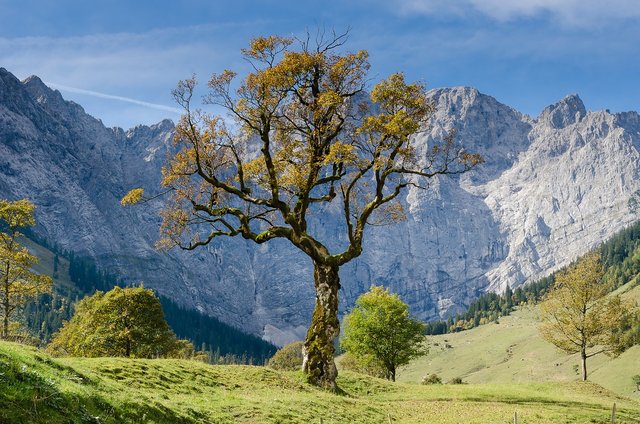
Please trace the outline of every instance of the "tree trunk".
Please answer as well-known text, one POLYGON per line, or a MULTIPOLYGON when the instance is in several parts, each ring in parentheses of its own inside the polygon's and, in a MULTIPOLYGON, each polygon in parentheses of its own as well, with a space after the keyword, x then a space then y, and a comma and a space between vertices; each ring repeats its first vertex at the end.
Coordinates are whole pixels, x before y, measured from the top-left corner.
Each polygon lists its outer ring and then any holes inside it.
POLYGON ((389 371, 389 376, 391 381, 395 382, 396 376, 396 370, 395 366, 392 366, 389 371))
POLYGON ((586 350, 583 349, 581 352, 581 356, 582 376, 582 381, 586 381, 587 379, 587 371, 586 360, 587 362, 586 350))
POLYGON ((7 304, 5 302, 4 307, 4 311, 3 322, 2 333, 0 338, 4 339, 8 339, 8 338, 9 316, 7 304))
POLYGON ((9 314, 10 314, 9 310, 10 306, 9 289, 9 265, 7 261, 5 281, 3 281, 4 296, 3 301, 3 320, 2 333, 0 338, 4 339, 8 339, 9 333, 8 331, 9 327, 9 314))
POLYGON ((338 266, 330 266, 314 263, 314 279, 316 295, 315 306, 311 322, 303 348, 303 370, 307 375, 308 381, 312 384, 335 390, 337 386, 335 381, 338 373, 334 361, 334 340, 339 334, 340 328, 337 314, 338 310, 339 270, 338 266))

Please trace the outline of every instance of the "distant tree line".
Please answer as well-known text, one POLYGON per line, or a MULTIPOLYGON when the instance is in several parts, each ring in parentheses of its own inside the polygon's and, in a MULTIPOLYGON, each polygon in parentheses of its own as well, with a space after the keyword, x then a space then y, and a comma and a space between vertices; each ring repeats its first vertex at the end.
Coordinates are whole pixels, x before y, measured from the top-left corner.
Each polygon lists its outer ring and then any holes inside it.
MULTIPOLYGON (((566 269, 566 267, 546 277, 513 290, 508 286, 502 294, 497 294, 492 292, 483 294, 470 304, 466 312, 460 313, 446 320, 439 320, 428 322, 426 326, 425 334, 430 335, 444 334, 466 330, 484 324, 498 321, 501 316, 509 315, 518 305, 527 304, 535 304, 541 301, 554 283, 556 274, 566 269)), ((619 232, 597 249, 601 256, 605 271, 603 279, 606 284, 611 283, 611 288, 615 289, 625 284, 640 273, 640 220, 629 227, 619 232)))
POLYGON ((640 273, 640 220, 633 225, 622 231, 601 246, 600 251, 603 264, 606 270, 604 278, 605 282, 611 282, 614 289, 624 285, 634 277, 640 273))
POLYGON ((36 344, 45 345, 51 340, 52 335, 62 327, 64 321, 69 321, 73 315, 74 311, 74 305, 81 297, 77 291, 71 288, 60 286, 54 281, 54 287, 51 294, 44 294, 37 299, 27 303, 22 310, 22 320, 32 336, 36 344))
POLYGON ((229 364, 234 363, 262 365, 276 352, 277 348, 273 345, 256 336, 245 333, 215 318, 192 309, 187 309, 165 297, 159 296, 167 321, 178 337, 185 338, 191 340, 196 348, 209 354, 211 363, 229 364))
MULTIPOLYGON (((55 282, 53 292, 26 304, 23 311, 23 320, 30 332, 43 345, 50 341, 52 335, 62 327, 63 321, 69 321, 73 315, 75 303, 86 295, 91 295, 98 290, 107 291, 116 286, 126 287, 126 283, 115 276, 99 269, 91 258, 81 257, 72 252, 66 251, 56 245, 52 245, 32 232, 24 232, 30 239, 54 252, 54 274, 57 274, 61 256, 69 262, 68 271, 70 280, 74 283, 71 287, 55 282)), ((262 364, 278 350, 275 346, 256 336, 248 334, 213 317, 192 309, 188 309, 165 297, 159 296, 164 312, 165 318, 178 337, 191 341, 196 348, 207 353, 212 363, 228 364, 232 363, 255 364, 262 364)))

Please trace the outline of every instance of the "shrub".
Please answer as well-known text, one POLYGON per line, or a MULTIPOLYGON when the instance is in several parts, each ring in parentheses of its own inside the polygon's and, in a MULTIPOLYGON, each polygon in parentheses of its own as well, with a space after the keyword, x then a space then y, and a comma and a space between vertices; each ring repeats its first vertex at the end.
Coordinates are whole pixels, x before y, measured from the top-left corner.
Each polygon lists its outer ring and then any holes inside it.
POLYGON ((360 358, 348 353, 346 353, 340 357, 340 365, 342 369, 381 378, 387 378, 387 370, 384 366, 371 357, 360 358))
POLYGON ((275 353, 274 356, 269 359, 268 366, 276 370, 291 371, 300 370, 302 367, 303 357, 302 353, 303 343, 302 341, 297 341, 284 346, 275 353))
POLYGON ((177 339, 165 320, 160 302, 152 291, 143 287, 129 288, 116 287, 107 292, 97 291, 94 295, 86 297, 76 304, 74 316, 55 334, 47 349, 50 354, 58 356, 103 357, 105 356, 146 358, 167 357, 189 358, 193 356, 193 346, 189 341, 177 339))
POLYGON ((434 373, 435 374, 429 374, 424 376, 422 380, 421 384, 425 385, 434 384, 442 384, 442 380, 438 375, 434 373))
POLYGON ((462 379, 461 377, 456 377, 452 379, 451 379, 448 384, 466 384, 462 379))

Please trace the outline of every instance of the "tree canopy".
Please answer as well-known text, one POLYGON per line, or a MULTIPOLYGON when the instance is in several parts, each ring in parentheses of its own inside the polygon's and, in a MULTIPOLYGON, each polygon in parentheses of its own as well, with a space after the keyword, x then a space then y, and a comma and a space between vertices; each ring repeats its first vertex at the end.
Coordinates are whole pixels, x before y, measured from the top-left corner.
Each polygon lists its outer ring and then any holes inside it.
POLYGON ((47 349, 50 353, 58 355, 93 357, 113 356, 147 358, 162 357, 190 357, 193 353, 193 346, 187 341, 178 339, 165 321, 161 305, 152 290, 141 287, 133 288, 124 288, 116 287, 108 292, 97 291, 94 295, 85 297, 76 304, 74 316, 55 334, 47 349))
MULTIPOLYGON (((279 36, 257 37, 241 53, 253 69, 242 79, 231 69, 211 75, 204 103, 224 108, 233 122, 195 109, 192 102, 197 84, 195 77, 180 82, 172 95, 185 112, 176 128, 175 142, 180 149, 164 168, 162 185, 170 192, 170 199, 162 214, 162 246, 192 249, 205 245, 217 238, 239 236, 260 244, 281 237, 306 254, 314 264, 315 308, 303 351, 305 371, 312 383, 334 388, 337 374, 333 357, 333 341, 339 333, 338 310, 339 267, 361 255, 366 225, 395 222, 404 216, 399 196, 408 186, 425 187, 424 180, 442 174, 464 173, 482 161, 478 155, 467 152, 455 142, 453 132, 427 146, 418 144, 414 136, 426 123, 435 107, 428 101, 423 83, 407 83, 402 73, 395 73, 371 87, 367 75, 370 68, 367 51, 344 52, 347 35, 321 33, 301 40, 279 36), (345 230, 342 246, 333 251, 312 230, 311 219, 322 219, 328 209, 336 210, 345 230)), ((145 197, 141 189, 135 189, 123 198, 123 204, 134 203, 145 197)))
POLYGON ((620 336, 620 330, 625 326, 631 315, 631 305, 622 301, 619 295, 608 295, 612 289, 611 284, 602 282, 604 272, 599 253, 593 252, 585 256, 579 261, 556 275, 555 284, 540 306, 542 323, 540 327, 541 336, 566 353, 579 353, 581 357, 582 379, 587 381, 587 359, 600 353, 617 354, 625 347, 620 336))
POLYGON ((9 327, 11 315, 20 307, 39 294, 50 292, 53 283, 50 277, 38 274, 32 271, 32 267, 38 262, 38 258, 33 255, 19 243, 20 229, 35 225, 35 206, 29 201, 24 199, 11 202, 0 198, 0 309, 2 313, 2 326, 0 336, 5 339, 10 338, 9 327))
POLYGON ((357 299, 355 307, 344 319, 344 334, 341 340, 341 347, 363 364, 374 363, 382 365, 386 370, 386 377, 394 382, 397 368, 408 363, 412 359, 427 353, 423 344, 425 323, 410 317, 408 305, 402 301, 397 294, 392 294, 385 288, 378 286, 372 286, 369 292, 363 294, 357 299))

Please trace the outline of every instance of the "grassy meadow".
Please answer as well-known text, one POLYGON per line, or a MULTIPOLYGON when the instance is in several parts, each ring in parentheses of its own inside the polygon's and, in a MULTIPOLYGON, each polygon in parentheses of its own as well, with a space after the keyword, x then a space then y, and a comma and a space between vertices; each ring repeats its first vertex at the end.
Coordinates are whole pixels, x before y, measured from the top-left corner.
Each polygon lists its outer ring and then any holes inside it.
POLYGON ((442 385, 423 386, 418 384, 396 383, 342 371, 338 381, 342 392, 334 394, 308 385, 301 373, 276 371, 263 367, 241 366, 213 366, 198 362, 179 360, 143 360, 115 358, 51 358, 37 349, 0 341, 0 423, 288 423, 319 423, 321 417, 324 423, 388 423, 390 416, 393 423, 511 423, 516 411, 519 423, 609 423, 611 405, 616 401, 618 423, 640 422, 640 404, 594 384, 571 381, 442 385))
MULTIPOLYGON (((429 354, 412 362, 398 372, 398 381, 419 383, 424 375, 435 373, 445 382, 459 376, 466 382, 475 384, 557 382, 572 382, 580 379, 578 367, 580 362, 579 355, 566 355, 541 338, 538 332, 537 307, 524 307, 508 316, 500 318, 499 323, 491 323, 462 332, 428 337, 429 354)), ((588 360, 589 380, 620 395, 640 401, 640 395, 630 377, 640 373, 640 346, 635 346, 616 358, 598 355, 588 360)), ((624 296, 637 301, 640 300, 640 288, 635 280, 617 290, 624 296)))

